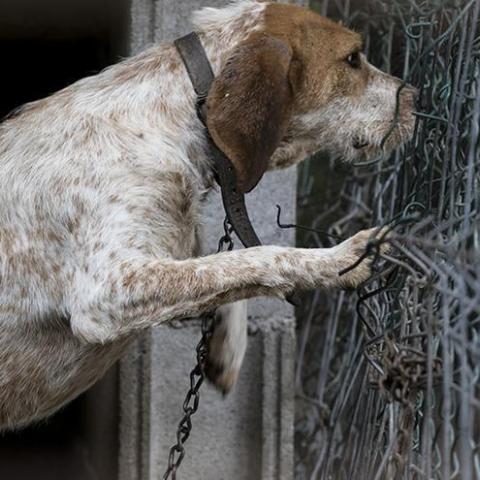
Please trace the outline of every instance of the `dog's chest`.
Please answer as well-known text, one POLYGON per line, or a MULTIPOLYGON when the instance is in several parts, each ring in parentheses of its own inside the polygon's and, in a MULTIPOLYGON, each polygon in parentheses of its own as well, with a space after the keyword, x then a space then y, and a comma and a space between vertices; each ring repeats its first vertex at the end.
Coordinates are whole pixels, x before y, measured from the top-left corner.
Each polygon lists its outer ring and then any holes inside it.
POLYGON ((107 207, 114 223, 116 218, 128 218, 121 226, 115 239, 119 247, 137 248, 147 255, 155 257, 169 256, 178 259, 190 258, 197 250, 197 230, 199 223, 199 215, 200 195, 194 183, 185 175, 177 171, 161 171, 147 174, 138 171, 132 176, 125 177, 124 192, 116 187, 112 195, 118 202, 107 207))

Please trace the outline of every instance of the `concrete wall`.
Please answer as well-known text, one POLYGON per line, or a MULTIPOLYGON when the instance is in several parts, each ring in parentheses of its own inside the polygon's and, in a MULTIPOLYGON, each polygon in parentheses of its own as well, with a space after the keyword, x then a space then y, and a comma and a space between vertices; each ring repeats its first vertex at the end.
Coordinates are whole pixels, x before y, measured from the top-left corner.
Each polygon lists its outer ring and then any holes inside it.
MULTIPOLYGON (((209 385, 202 386, 200 409, 193 418, 194 428, 186 446, 187 454, 181 468, 180 478, 223 480, 276 480, 293 478, 293 426, 294 414, 293 375, 295 342, 293 309, 284 302, 272 300, 252 300, 249 305, 249 343, 246 360, 238 383, 233 392, 224 398, 209 385)), ((194 348, 200 337, 199 322, 191 321, 162 326, 150 332, 132 348, 130 354, 122 360, 120 372, 121 405, 120 444, 120 480, 160 479, 166 467, 169 448, 175 441, 176 427, 182 415, 182 404, 189 384, 188 375, 195 363, 194 348)), ((219 0, 132 0, 130 37, 132 52, 137 52, 153 41, 168 41, 190 31, 189 18, 192 11, 203 6, 220 6, 229 2, 219 0)), ((253 221, 264 243, 290 245, 294 243, 293 232, 277 229, 275 221, 277 204, 282 205, 285 219, 292 221, 295 215, 296 170, 267 174, 247 200, 253 221)), ((215 252, 224 216, 218 192, 212 192, 204 210, 208 250, 215 252)))

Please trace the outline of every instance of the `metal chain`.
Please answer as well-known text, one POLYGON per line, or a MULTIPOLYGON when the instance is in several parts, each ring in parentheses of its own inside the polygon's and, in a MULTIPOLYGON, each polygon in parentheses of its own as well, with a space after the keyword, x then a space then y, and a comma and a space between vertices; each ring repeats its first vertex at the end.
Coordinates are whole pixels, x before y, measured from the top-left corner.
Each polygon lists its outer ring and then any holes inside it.
MULTIPOLYGON (((208 355, 209 341, 213 332, 215 315, 215 311, 202 315, 202 324, 201 328, 202 336, 196 348, 196 356, 197 364, 190 373, 190 387, 186 395, 183 405, 184 416, 178 425, 176 436, 177 441, 170 449, 168 460, 168 466, 162 480, 176 480, 176 474, 185 456, 185 449, 184 445, 190 435, 192 428, 192 423, 191 418, 198 410, 200 399, 200 388, 205 378, 205 363, 208 355)), ((233 229, 227 218, 224 219, 224 234, 219 240, 217 253, 225 250, 229 251, 233 249, 234 245, 231 235, 233 229)))

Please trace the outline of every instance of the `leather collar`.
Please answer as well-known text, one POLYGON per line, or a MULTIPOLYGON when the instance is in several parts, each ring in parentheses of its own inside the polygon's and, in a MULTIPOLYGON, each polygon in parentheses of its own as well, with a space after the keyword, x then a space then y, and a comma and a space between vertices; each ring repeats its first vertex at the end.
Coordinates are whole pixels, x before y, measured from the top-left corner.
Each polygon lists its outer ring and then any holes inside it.
POLYGON ((209 91, 214 80, 214 75, 208 58, 197 34, 193 32, 174 41, 174 43, 185 65, 197 97, 196 107, 198 116, 206 130, 209 145, 210 155, 214 161, 216 182, 220 185, 223 204, 228 220, 244 247, 260 246, 261 243, 252 225, 246 208, 244 194, 238 190, 235 170, 230 160, 216 145, 208 132, 206 109, 206 101, 209 91))
MULTIPOLYGON (((207 96, 215 78, 209 60, 197 34, 193 32, 174 41, 176 47, 185 65, 197 97, 196 105, 197 115, 205 128, 211 156, 215 166, 215 178, 220 186, 223 204, 227 218, 234 231, 244 247, 260 246, 261 242, 252 225, 246 208, 244 195, 237 187, 236 173, 233 165, 229 159, 216 145, 208 131, 206 105, 207 96)), ((296 294, 293 292, 286 296, 287 301, 297 307, 300 303, 296 294)))

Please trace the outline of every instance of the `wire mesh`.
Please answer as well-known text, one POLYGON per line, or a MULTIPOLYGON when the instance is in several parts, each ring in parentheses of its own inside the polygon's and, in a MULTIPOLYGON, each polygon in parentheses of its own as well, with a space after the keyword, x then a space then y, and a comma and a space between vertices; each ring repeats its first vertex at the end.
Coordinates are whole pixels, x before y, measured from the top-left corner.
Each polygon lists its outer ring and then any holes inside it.
MULTIPOLYGON (((391 250, 381 261, 373 278, 354 295, 345 292, 313 293, 301 308, 298 330, 296 450, 296 479, 319 479, 392 480, 403 479, 480 479, 480 154, 479 133, 480 111, 480 0, 447 1, 437 0, 315 0, 313 8, 364 33, 369 61, 420 88, 421 100, 413 142, 390 157, 361 165, 341 165, 321 156, 304 163, 299 180, 299 222, 344 238, 371 225, 392 225, 391 250)), ((332 238, 311 231, 298 231, 298 243, 310 246, 329 246, 332 238)))

